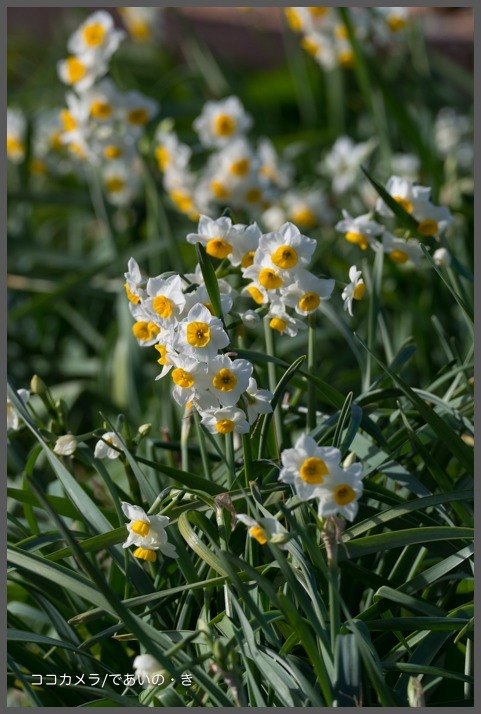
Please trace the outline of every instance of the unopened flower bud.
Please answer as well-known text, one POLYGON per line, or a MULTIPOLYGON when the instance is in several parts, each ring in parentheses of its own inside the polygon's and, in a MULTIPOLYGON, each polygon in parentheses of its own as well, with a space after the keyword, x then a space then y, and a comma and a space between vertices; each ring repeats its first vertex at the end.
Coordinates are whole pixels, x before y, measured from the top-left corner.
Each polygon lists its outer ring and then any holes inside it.
POLYGON ((260 323, 260 316, 253 310, 247 310, 242 316, 241 314, 242 321, 245 326, 251 329, 257 328, 260 323))
POLYGON ((138 432, 141 437, 146 437, 150 433, 152 426, 152 424, 148 423, 142 425, 138 427, 138 432))
POLYGON ((32 378, 30 384, 30 389, 32 394, 35 394, 41 397, 45 396, 47 393, 47 388, 43 380, 39 376, 35 374, 32 378))
POLYGON ((435 251, 433 255, 433 259, 437 266, 442 266, 447 267, 451 264, 452 260, 451 254, 449 252, 446 248, 440 248, 435 251))
POLYGON ((68 456, 72 455, 75 451, 77 447, 77 441, 75 437, 71 434, 67 434, 57 438, 54 448, 54 452, 60 455, 64 456, 68 456))

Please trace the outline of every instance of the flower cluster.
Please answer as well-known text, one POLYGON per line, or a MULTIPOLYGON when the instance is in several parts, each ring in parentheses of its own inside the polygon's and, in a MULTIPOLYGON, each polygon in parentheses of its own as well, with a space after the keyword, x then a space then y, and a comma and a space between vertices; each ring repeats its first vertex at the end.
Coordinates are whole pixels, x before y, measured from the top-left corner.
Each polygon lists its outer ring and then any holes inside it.
POLYGON ((115 29, 111 15, 104 11, 96 11, 85 20, 69 39, 68 46, 71 55, 58 63, 58 73, 61 80, 74 90, 66 94, 66 107, 60 113, 61 130, 58 135, 58 127, 53 128, 53 140, 67 146, 69 151, 75 158, 101 168, 103 185, 108 199, 113 205, 127 205, 132 201, 138 189, 141 170, 138 159, 137 144, 145 129, 146 125, 159 110, 158 103, 137 91, 120 92, 112 80, 103 76, 107 73, 109 60, 125 36, 125 31, 115 29))
MULTIPOLYGON (((419 239, 404 237, 405 231, 398 235, 394 234, 374 218, 385 220, 394 218, 393 213, 381 197, 376 202, 374 211, 353 218, 347 211, 343 209, 343 219, 336 224, 336 230, 343 233, 347 241, 357 245, 364 251, 369 247, 375 250, 382 250, 396 264, 412 263, 417 266, 422 264, 425 258, 419 239)), ((437 206, 431 202, 431 188, 415 184, 410 180, 393 175, 386 184, 386 191, 417 223, 416 233, 425 238, 434 238, 439 242, 447 227, 454 221, 450 211, 446 206, 437 206)))
POLYGON ((25 143, 26 123, 24 115, 19 109, 7 108, 7 157, 14 163, 20 163, 25 158, 25 143))
POLYGON ((135 42, 142 43, 146 43, 159 36, 162 28, 161 21, 164 8, 158 7, 118 7, 117 9, 126 28, 129 34, 135 42))
POLYGON ((170 558, 178 558, 175 546, 168 542, 166 531, 170 519, 166 516, 156 515, 147 515, 140 506, 132 505, 126 502, 122 502, 122 509, 125 515, 129 520, 127 527, 129 534, 127 539, 123 546, 125 548, 135 545, 136 549, 133 553, 134 557, 154 563, 157 559, 157 551, 170 558))
POLYGON ((313 438, 304 434, 297 441, 294 448, 286 449, 281 454, 282 467, 279 476, 279 480, 291 485, 297 496, 302 500, 307 501, 318 498, 318 512, 320 517, 340 515, 351 521, 355 518, 358 510, 358 501, 363 491, 363 469, 361 463, 354 463, 343 469, 341 462, 341 452, 335 447, 319 447, 313 438))
MULTIPOLYGON (((173 384, 172 394, 177 403, 187 408, 195 408, 202 417, 202 423, 212 434, 247 433, 259 414, 271 412, 270 401, 273 395, 267 390, 259 389, 253 375, 253 365, 245 359, 234 359, 226 352, 230 339, 221 318, 215 316, 199 265, 191 275, 164 274, 144 280, 135 259, 130 259, 125 285, 131 312, 136 321, 132 328, 140 346, 152 346, 156 349, 161 371, 157 378, 171 377, 173 384)), ((232 308, 234 292, 226 281, 219 280, 222 310, 224 317, 232 308)), ((228 221, 230 219, 219 219, 218 225, 228 221)), ((222 238, 213 238, 221 242, 222 238)))
MULTIPOLYGON (((301 45, 318 63, 324 70, 331 70, 338 66, 349 68, 353 66, 354 56, 346 27, 337 9, 333 7, 288 7, 285 11, 290 28, 302 35, 301 45)), ((373 8, 358 8, 351 14, 353 31, 359 43, 370 51, 378 47, 383 47, 392 41, 393 34, 398 34, 407 26, 407 8, 399 7, 375 7, 373 8)))

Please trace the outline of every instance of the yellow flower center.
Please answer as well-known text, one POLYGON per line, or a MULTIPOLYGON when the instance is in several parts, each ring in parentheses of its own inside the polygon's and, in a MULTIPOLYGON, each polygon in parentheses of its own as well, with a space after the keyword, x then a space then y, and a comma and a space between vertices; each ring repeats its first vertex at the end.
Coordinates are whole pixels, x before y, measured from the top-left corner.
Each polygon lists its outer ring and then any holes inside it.
POLYGON ((184 212, 188 212, 192 209, 193 203, 191 197, 186 193, 182 191, 178 190, 174 190, 169 193, 170 197, 180 211, 184 212))
POLYGON ((401 250, 394 250, 389 253, 389 255, 390 259, 395 263, 399 264, 403 264, 407 262, 409 258, 408 254, 405 252, 401 250))
POLYGON ((151 339, 160 332, 160 328, 152 322, 138 321, 132 327, 133 335, 138 339, 142 341, 147 341, 151 339))
POLYGON ((92 23, 83 28, 83 37, 86 44, 90 47, 95 47, 99 46, 102 42, 104 38, 105 34, 105 28, 99 23, 92 23))
POLYGON ((307 483, 314 485, 322 484, 325 476, 329 473, 326 463, 322 459, 315 457, 310 457, 304 461, 300 469, 300 477, 307 483))
POLYGON ((282 245, 272 254, 271 259, 274 264, 278 267, 282 269, 290 269, 294 267, 298 262, 298 257, 297 253, 295 249, 287 245, 282 245))
POLYGON ((313 57, 316 57, 319 47, 318 42, 309 37, 303 37, 301 41, 301 47, 313 57))
POLYGON ((247 290, 254 301, 258 304, 263 304, 263 302, 264 298, 262 293, 259 289, 254 286, 248 286, 247 290))
POLYGON ((206 252, 210 255, 216 258, 222 259, 228 256, 232 251, 232 245, 226 241, 220 238, 216 238, 209 240, 206 246, 206 252))
POLYGON ((280 333, 284 332, 286 328, 287 324, 284 320, 280 318, 275 317, 270 320, 269 326, 280 333))
POLYGON ((234 421, 228 419, 224 419, 216 422, 216 428, 218 432, 222 434, 226 434, 230 433, 234 430, 235 426, 234 421))
POLYGON ((137 520, 132 524, 131 529, 133 532, 143 537, 147 536, 150 530, 150 525, 143 521, 137 520))
POLYGON ((402 206, 406 212, 411 213, 413 209, 413 206, 410 200, 399 196, 393 196, 393 199, 402 206))
POLYGON ((72 56, 66 59, 66 70, 68 81, 69 83, 73 84, 79 81, 86 75, 87 69, 85 65, 77 58, 72 56))
POLYGON ((105 180, 105 186, 107 191, 111 193, 116 193, 122 191, 125 187, 126 183, 123 178, 118 177, 114 176, 105 180))
POLYGON ((165 146, 160 145, 156 148, 155 152, 155 156, 158 164, 159 170, 164 171, 170 165, 171 161, 170 153, 168 151, 165 146))
POLYGON ((133 553, 134 557, 145 560, 150 562, 154 562, 157 560, 157 556, 156 551, 139 547, 133 553))
POLYGON ((38 159, 33 159, 30 163, 30 170, 32 174, 39 175, 44 175, 48 173, 46 164, 42 161, 38 159))
POLYGON ((214 388, 220 390, 224 392, 230 392, 236 387, 237 383, 237 379, 234 373, 230 370, 226 368, 223 368, 216 374, 212 381, 214 388))
POLYGON ((147 23, 142 21, 137 21, 129 26, 130 35, 131 34, 135 41, 142 42, 147 41, 151 36, 151 32, 149 27, 147 23))
POLYGON ((134 294, 130 289, 127 283, 125 283, 124 288, 125 286, 126 293, 129 300, 131 302, 134 304, 138 304, 140 302, 140 298, 139 296, 134 294))
POLYGON ((302 24, 298 14, 297 13, 294 8, 290 7, 285 7, 285 14, 289 25, 293 31, 298 32, 302 29, 302 24))
POLYGON ((104 148, 103 153, 105 158, 109 160, 120 158, 123 154, 123 150, 119 147, 115 145, 109 145, 104 148))
POLYGON ((76 128, 77 124, 76 120, 72 115, 70 111, 65 109, 60 111, 60 119, 63 125, 65 131, 68 132, 72 131, 76 128))
POLYGON ((263 545, 267 542, 267 538, 263 530, 260 526, 254 526, 249 529, 249 533, 251 537, 255 539, 259 544, 263 545))
POLYGON ((61 141, 62 133, 61 131, 56 131, 51 135, 50 139, 50 143, 51 147, 55 150, 59 150, 63 148, 64 146, 63 142, 61 141))
POLYGON ((251 251, 243 255, 241 261, 241 265, 243 268, 247 268, 254 264, 254 259, 255 251, 251 251))
POLYGON ((261 286, 268 290, 276 289, 281 287, 284 281, 273 270, 268 268, 265 268, 260 271, 259 276, 259 282, 261 286))
POLYGON ((226 137, 231 136, 234 132, 236 128, 236 120, 232 117, 226 114, 220 114, 215 117, 214 122, 213 129, 214 133, 218 136, 226 137))
POLYGON ((160 365, 164 365, 168 364, 167 353, 167 348, 163 345, 157 344, 153 347, 158 351, 160 356, 158 360, 157 361, 160 365))
POLYGON ((90 107, 90 112, 92 117, 103 120, 107 119, 111 116, 112 112, 111 106, 106 102, 101 100, 93 101, 90 107))
POLYGON ((177 368, 172 371, 172 378, 175 384, 179 386, 184 389, 190 389, 194 385, 195 381, 193 377, 187 372, 181 368, 177 368))
POLYGON ((338 485, 334 490, 333 496, 336 503, 341 506, 347 505, 356 499, 356 494, 352 487, 346 484, 338 485))
POLYGON ((144 125, 148 122, 149 116, 148 111, 144 108, 137 108, 129 111, 127 117, 129 122, 134 125, 144 125))
POLYGON ((428 237, 435 236, 439 229, 438 223, 434 220, 430 219, 425 219, 419 223, 418 228, 418 232, 422 235, 428 237))
POLYGON ((355 288, 353 294, 353 298, 356 300, 362 300, 363 297, 366 289, 366 285, 363 283, 358 283, 355 288))
POLYGON ((310 228, 314 227, 317 223, 317 219, 314 213, 307 207, 303 207, 292 212, 292 221, 297 224, 310 228))
POLYGON ((387 23, 392 32, 398 32, 403 30, 406 26, 406 19, 402 17, 396 16, 391 16, 387 18, 387 23))
POLYGON ((352 231, 346 233, 345 237, 347 241, 358 245, 362 250, 366 250, 369 244, 367 239, 362 234, 352 231))
POLYGON ((308 292, 299 300, 298 305, 299 309, 305 312, 309 312, 316 309, 320 303, 320 298, 318 294, 314 292, 308 292))
POLYGON ((245 176, 248 172, 250 167, 250 163, 248 159, 240 159, 232 164, 230 170, 234 175, 241 176, 245 176))
POLYGON ((309 7, 309 11, 313 17, 322 17, 328 13, 330 9, 330 7, 309 7))
POLYGON ((344 40, 348 38, 348 35, 347 30, 345 25, 341 24, 340 24, 335 27, 335 35, 337 39, 344 40))
POLYGON ((344 50, 338 53, 338 58, 339 62, 342 67, 349 68, 353 66, 354 60, 354 55, 352 50, 344 50))
POLYGON ((189 344, 197 348, 204 348, 210 341, 210 329, 208 324, 203 322, 194 321, 187 325, 186 334, 187 340, 189 344))
POLYGON ((166 319, 171 317, 173 311, 172 308, 172 302, 166 297, 161 295, 156 297, 155 297, 152 304, 154 309, 161 317, 166 319))
POLYGON ((262 192, 260 189, 256 188, 252 188, 245 194, 245 198, 246 202, 251 203, 257 203, 261 200, 262 196, 262 192))
POLYGON ((84 148, 81 144, 77 143, 70 143, 68 146, 70 152, 75 155, 80 159, 85 159, 86 157, 86 153, 84 148))
POLYGON ((220 199, 227 198, 230 194, 229 190, 225 188, 222 182, 217 180, 213 180, 210 184, 210 188, 215 198, 220 199))
POLYGON ((24 154, 24 146, 22 142, 16 137, 7 136, 7 155, 12 156, 16 156, 24 154))

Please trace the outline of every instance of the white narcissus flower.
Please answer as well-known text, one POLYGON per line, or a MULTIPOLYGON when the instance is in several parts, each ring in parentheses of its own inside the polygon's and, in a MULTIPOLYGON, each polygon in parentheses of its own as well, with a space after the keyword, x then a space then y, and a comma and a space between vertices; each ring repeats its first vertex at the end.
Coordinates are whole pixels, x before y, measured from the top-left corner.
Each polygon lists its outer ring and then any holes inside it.
POLYGON ((376 250, 380 248, 387 254, 391 261, 397 264, 404 264, 410 262, 419 267, 425 259, 419 240, 413 239, 404 240, 406 239, 396 237, 386 231, 382 238, 382 246, 376 246, 376 250))
POLYGON ((170 322, 176 322, 183 310, 185 305, 185 298, 183 291, 185 284, 180 275, 173 275, 165 279, 160 276, 155 277, 148 280, 146 288, 146 292, 148 296, 145 300, 145 305, 147 309, 152 309, 161 321, 170 322))
POLYGON ((251 281, 251 285, 245 287, 240 293, 247 293, 254 299, 257 304, 262 304, 270 301, 266 291, 273 291, 287 285, 292 282, 292 278, 287 271, 283 271, 272 267, 266 267, 260 264, 255 263, 242 271, 243 277, 251 281))
POLYGON ((113 19, 111 15, 105 11, 101 10, 93 13, 82 23, 69 39, 67 47, 72 54, 96 62, 108 60, 117 49, 120 43, 126 35, 125 31, 115 29, 113 19))
POLYGON ((244 359, 238 359, 232 360, 226 355, 218 355, 208 362, 209 389, 216 397, 222 406, 234 406, 240 398, 241 394, 245 392, 248 386, 253 369, 253 364, 244 359))
MULTIPOLYGON (((271 541, 274 536, 283 535, 287 534, 286 530, 277 519, 274 518, 264 517, 261 524, 251 517, 245 514, 236 513, 236 519, 248 527, 248 534, 261 545, 271 541)), ((282 549, 286 549, 288 545, 281 543, 277 543, 278 547, 282 549)))
POLYGON ((259 246, 259 242, 262 234, 256 222, 247 226, 239 224, 235 224, 236 236, 232 243, 232 251, 227 258, 233 266, 239 266, 246 268, 252 265, 254 261, 254 255, 259 246))
POLYGON ((247 415, 249 424, 252 425, 260 414, 272 413, 271 401, 273 397, 273 393, 271 391, 264 389, 259 389, 255 379, 251 377, 250 379, 244 396, 247 407, 247 415))
POLYGON ((354 218, 345 210, 343 210, 343 219, 336 224, 335 230, 344 233, 347 241, 355 244, 364 250, 370 245, 377 243, 376 236, 380 236, 384 231, 384 227, 372 220, 370 214, 365 214, 358 217, 354 218))
POLYGON ((105 164, 102 171, 102 178, 104 187, 108 201, 114 205, 119 206, 125 206, 130 204, 134 199, 139 187, 139 178, 132 165, 120 160, 115 160, 105 164))
POLYGON ((126 282, 124 285, 128 299, 134 304, 139 304, 145 293, 145 285, 146 281, 142 275, 138 264, 132 256, 128 263, 128 271, 124 275, 126 282))
POLYGON ((140 43, 144 43, 150 41, 154 35, 161 36, 162 27, 161 16, 163 12, 163 8, 155 7, 121 7, 117 9, 127 29, 133 40, 140 43))
POLYGON ((82 93, 91 87, 98 79, 106 73, 108 68, 107 63, 103 58, 96 60, 94 56, 90 55, 83 55, 81 56, 71 55, 65 59, 57 62, 57 72, 60 79, 63 83, 73 87, 78 93, 82 93))
POLYGON ((130 522, 126 525, 129 532, 127 540, 123 545, 123 548, 128 548, 132 545, 138 546, 133 553, 134 557, 152 562, 157 560, 157 550, 168 557, 174 558, 178 557, 175 547, 168 542, 167 535, 165 530, 169 523, 169 518, 165 516, 157 515, 148 516, 141 507, 122 502, 122 510, 130 522))
POLYGON ((232 433, 245 434, 249 432, 249 425, 244 412, 236 407, 232 406, 218 409, 200 411, 202 418, 201 422, 210 433, 215 434, 227 434, 232 433))
POLYGON ((104 458, 115 459, 119 458, 122 448, 120 440, 114 432, 107 432, 103 434, 102 439, 97 442, 95 447, 94 454, 95 458, 104 459, 104 458))
POLYGON ((204 106, 200 116, 194 121, 193 126, 198 134, 202 144, 207 147, 223 147, 235 137, 240 135, 247 131, 252 125, 252 118, 245 111, 239 99, 235 95, 226 99, 218 101, 208 101, 204 106))
POLYGON ((299 230, 294 224, 287 222, 277 231, 261 235, 259 246, 254 257, 254 264, 259 265, 264 268, 271 268, 285 272, 289 272, 307 266, 311 260, 312 256, 317 244, 315 240, 301 234, 299 230))
POLYGON ((97 122, 103 123, 113 121, 116 117, 119 111, 122 100, 122 96, 118 91, 111 79, 105 78, 83 93, 82 99, 86 104, 88 108, 88 116, 97 122))
POLYGON ((75 451, 78 445, 75 436, 69 434, 58 436, 53 451, 59 455, 66 456, 72 455, 75 451))
MULTIPOLYGON (((9 398, 7 396, 7 430, 16 430, 19 428, 20 420, 19 414, 15 408, 12 404, 9 398)), ((30 391, 25 389, 17 389, 17 395, 23 404, 26 405, 30 397, 30 391)))
POLYGON ((247 310, 241 314, 241 318, 243 323, 247 328, 251 329, 255 329, 260 325, 261 319, 258 313, 253 310, 247 310))
POLYGON ((320 224, 331 224, 333 217, 333 211, 329 206, 325 194, 321 188, 314 188, 310 190, 298 191, 287 191, 282 197, 283 204, 286 209, 289 221, 303 229, 311 229, 320 224))
POLYGON ((295 308, 296 313, 305 316, 310 314, 320 307, 321 301, 329 299, 334 288, 335 282, 333 279, 325 279, 319 278, 306 270, 300 269, 297 273, 295 282, 281 289, 280 295, 282 300, 287 306, 295 308))
POLYGON ((191 156, 191 150, 189 146, 179 141, 176 133, 172 131, 168 131, 163 128, 163 124, 161 124, 158 129, 155 136, 156 143, 155 156, 160 171, 167 172, 175 168, 183 170, 188 166, 191 156))
POLYGON ((15 163, 19 163, 24 159, 25 153, 25 141, 26 123, 24 115, 19 109, 7 108, 7 155, 8 159, 15 163))
POLYGON ((279 480, 290 484, 294 489, 297 495, 303 500, 309 500, 320 496, 320 488, 327 483, 332 473, 340 468, 341 452, 335 447, 319 447, 313 438, 305 434, 300 436, 293 448, 284 450, 281 455, 282 467, 279 476, 279 480))
POLYGON ((281 299, 273 299, 270 304, 270 308, 266 316, 271 318, 269 322, 269 327, 282 335, 284 333, 291 337, 296 336, 299 330, 307 329, 307 325, 301 320, 288 314, 281 299))
POLYGON ((358 271, 356 266, 352 265, 349 271, 349 276, 350 282, 344 289, 342 293, 342 298, 344 302, 344 309, 348 311, 349 315, 353 318, 352 307, 353 300, 362 300, 366 287, 362 277, 362 270, 358 271))
POLYGON ((450 253, 447 249, 442 247, 436 250, 433 255, 433 259, 437 266, 444 266, 446 267, 450 265, 452 261, 452 257, 450 253))
POLYGON ((346 469, 338 468, 333 469, 327 481, 322 485, 317 494, 319 498, 318 513, 320 517, 326 517, 336 515, 344 516, 347 520, 353 521, 358 511, 358 500, 363 492, 363 469, 361 463, 354 463, 346 469))
POLYGON ((158 112, 160 108, 159 103, 136 90, 132 90, 123 94, 121 104, 122 112, 126 123, 127 131, 135 136, 139 135, 143 130, 145 126, 158 112))
POLYGON ((137 340, 139 345, 143 347, 148 347, 154 345, 158 340, 162 329, 157 315, 153 310, 148 310, 142 302, 137 303, 130 301, 128 305, 131 313, 136 321, 132 327, 132 331, 137 340))
POLYGON ((257 151, 261 165, 258 172, 276 186, 282 189, 287 189, 291 182, 293 174, 293 166, 286 162, 281 161, 271 141, 265 137, 261 137, 257 143, 257 151))
POLYGON ((207 253, 211 256, 220 259, 228 257, 233 251, 233 246, 237 237, 237 230, 232 224, 231 218, 226 217, 222 217, 215 220, 205 215, 200 216, 197 233, 189 233, 186 239, 190 244, 201 243, 205 248, 207 253))
MULTIPOLYGON (((165 680, 164 671, 165 671, 157 660, 153 656, 146 654, 136 656, 133 662, 134 674, 136 680, 147 689, 163 684, 165 680)), ((126 8, 120 8, 125 10, 126 8)))
POLYGON ((207 389, 208 385, 207 366, 205 362, 198 361, 195 357, 182 354, 173 353, 169 355, 169 361, 173 366, 170 372, 170 375, 174 384, 172 395, 177 403, 184 406, 197 397, 207 389))
POLYGON ((376 145, 376 141, 372 140, 365 142, 356 144, 351 138, 344 136, 338 138, 330 151, 319 165, 318 168, 321 174, 326 173, 332 180, 332 185, 333 189, 336 194, 342 194, 352 187, 358 178, 359 170, 362 163, 374 149, 376 145))
POLYGON ((178 351, 204 362, 211 360, 217 354, 218 350, 226 347, 229 343, 229 337, 223 327, 221 319, 213 316, 208 308, 199 303, 191 308, 187 316, 179 323, 174 345, 178 351))

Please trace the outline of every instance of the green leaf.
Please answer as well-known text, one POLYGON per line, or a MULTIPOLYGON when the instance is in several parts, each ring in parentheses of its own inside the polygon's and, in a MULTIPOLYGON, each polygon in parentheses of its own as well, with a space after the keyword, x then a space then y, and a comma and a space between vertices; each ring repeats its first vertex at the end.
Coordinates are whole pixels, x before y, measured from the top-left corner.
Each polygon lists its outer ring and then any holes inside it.
POLYGON ((474 529, 470 528, 438 526, 431 527, 407 529, 370 536, 362 538, 353 539, 346 544, 348 555, 344 554, 341 548, 339 552, 339 559, 343 561, 346 557, 354 558, 371 553, 379 552, 383 550, 401 547, 411 544, 427 544, 439 541, 447 541, 461 539, 466 539, 471 540, 474 536, 474 529))
POLYGON ((204 247, 201 243, 196 243, 196 248, 198 260, 207 291, 215 314, 218 318, 223 319, 222 312, 220 292, 216 275, 211 261, 204 247))

